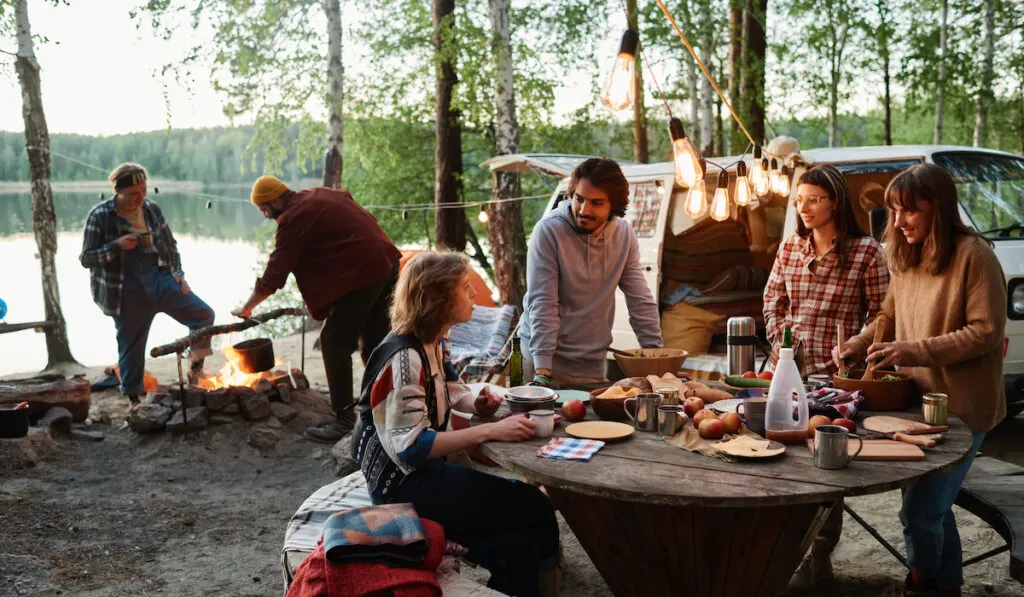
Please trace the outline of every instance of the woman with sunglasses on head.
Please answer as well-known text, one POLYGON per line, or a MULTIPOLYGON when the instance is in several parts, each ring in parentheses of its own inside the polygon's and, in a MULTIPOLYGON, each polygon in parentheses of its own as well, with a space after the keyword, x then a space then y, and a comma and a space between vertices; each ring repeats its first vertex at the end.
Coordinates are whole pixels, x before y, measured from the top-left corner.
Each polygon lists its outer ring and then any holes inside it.
POLYGON ((962 419, 974 435, 972 452, 956 469, 930 478, 904 489, 900 514, 911 571, 904 594, 909 597, 959 597, 963 583, 961 545, 952 506, 985 433, 997 425, 1007 415, 1003 381, 1003 351, 1007 309, 1006 282, 996 255, 987 241, 961 221, 955 180, 942 168, 929 163, 913 166, 893 179, 886 190, 885 203, 888 210, 886 250, 892 274, 892 285, 881 310, 895 322, 895 341, 873 342, 873 324, 834 352, 834 358, 848 360, 865 355, 877 367, 895 366, 912 377, 923 392, 946 392, 949 411, 962 419))
MULTIPOLYGON (((837 325, 841 326, 846 337, 852 337, 877 316, 888 288, 889 277, 881 245, 861 230, 856 221, 847 186, 842 174, 835 167, 826 165, 809 168, 798 179, 797 194, 791 205, 797 212, 797 230, 779 249, 764 293, 763 306, 767 337, 772 346, 772 362, 776 362, 786 326, 791 328, 804 365, 803 375, 820 373, 834 374, 839 371, 831 356, 837 325)), ((832 579, 830 556, 842 534, 842 501, 835 506, 794 579, 798 586, 817 585, 832 579)))

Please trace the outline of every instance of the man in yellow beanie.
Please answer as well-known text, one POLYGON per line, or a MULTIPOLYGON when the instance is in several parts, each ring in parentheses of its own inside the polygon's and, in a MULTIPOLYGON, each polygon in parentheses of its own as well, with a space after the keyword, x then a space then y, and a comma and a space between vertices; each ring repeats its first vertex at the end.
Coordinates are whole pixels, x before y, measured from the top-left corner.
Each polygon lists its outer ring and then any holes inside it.
POLYGON ((294 191, 274 176, 261 176, 253 185, 250 201, 268 218, 277 221, 275 248, 263 273, 245 304, 231 313, 247 319, 258 304, 284 286, 289 274, 293 274, 311 316, 324 322, 319 337, 336 421, 306 430, 305 436, 318 441, 335 442, 350 432, 355 422, 352 353, 361 346, 363 363, 391 329, 388 308, 397 277, 401 254, 378 224, 376 218, 358 204, 348 191, 317 188, 294 191))

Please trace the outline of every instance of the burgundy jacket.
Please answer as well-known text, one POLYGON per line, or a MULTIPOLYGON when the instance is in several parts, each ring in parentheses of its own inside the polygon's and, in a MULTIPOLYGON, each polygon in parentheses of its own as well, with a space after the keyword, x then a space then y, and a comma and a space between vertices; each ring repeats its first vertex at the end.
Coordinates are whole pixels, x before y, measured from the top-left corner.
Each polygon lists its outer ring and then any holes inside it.
POLYGON ((255 288, 262 293, 271 294, 284 286, 289 273, 293 273, 302 296, 312 316, 319 321, 326 318, 334 301, 388 275, 399 261, 401 254, 371 214, 356 202, 348 191, 320 187, 296 192, 286 197, 284 211, 277 219, 275 246, 263 275, 257 280, 255 288))

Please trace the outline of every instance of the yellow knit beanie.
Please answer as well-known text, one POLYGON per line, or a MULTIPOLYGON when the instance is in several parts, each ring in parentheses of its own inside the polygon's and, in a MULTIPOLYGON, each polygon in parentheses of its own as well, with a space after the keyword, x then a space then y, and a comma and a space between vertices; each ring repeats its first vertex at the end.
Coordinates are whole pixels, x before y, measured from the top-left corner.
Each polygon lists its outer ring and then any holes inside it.
POLYGON ((257 179, 254 184, 251 193, 251 200, 252 204, 258 206, 278 198, 288 190, 287 185, 277 178, 272 176, 265 175, 257 179))

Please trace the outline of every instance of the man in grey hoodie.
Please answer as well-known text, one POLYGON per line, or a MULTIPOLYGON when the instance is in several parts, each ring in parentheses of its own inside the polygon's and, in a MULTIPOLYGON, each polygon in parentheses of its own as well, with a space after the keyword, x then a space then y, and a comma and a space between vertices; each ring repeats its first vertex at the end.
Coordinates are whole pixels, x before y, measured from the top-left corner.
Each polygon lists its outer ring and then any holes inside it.
POLYGON ((661 348, 662 340, 657 304, 643 276, 637 239, 631 225, 624 219, 629 199, 629 185, 618 164, 610 159, 590 158, 580 164, 571 175, 566 199, 544 216, 534 228, 527 258, 527 289, 520 331, 525 360, 524 377, 540 384, 556 387, 596 383, 606 380, 605 362, 612 339, 616 288, 621 288, 626 298, 631 325, 642 348, 661 348))

